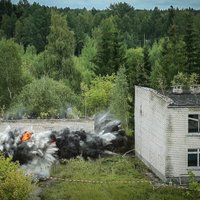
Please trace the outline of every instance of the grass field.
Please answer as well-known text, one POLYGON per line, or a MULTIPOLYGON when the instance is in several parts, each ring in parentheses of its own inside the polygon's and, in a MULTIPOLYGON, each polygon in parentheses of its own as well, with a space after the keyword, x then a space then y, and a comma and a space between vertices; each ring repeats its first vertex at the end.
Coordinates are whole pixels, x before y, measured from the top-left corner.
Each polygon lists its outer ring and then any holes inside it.
POLYGON ((41 185, 43 189, 41 195, 40 194, 42 200, 191 200, 195 198, 188 191, 171 187, 163 188, 164 187, 155 188, 151 183, 150 185, 149 178, 144 174, 148 171, 143 164, 136 158, 131 158, 114 157, 110 158, 104 158, 94 161, 85 161, 78 159, 67 160, 65 164, 54 166, 51 173, 53 177, 57 177, 68 180, 70 179, 77 180, 83 180, 98 181, 94 183, 78 182, 71 182, 63 180, 53 181, 41 185), (102 181, 103 183, 97 182, 102 181))

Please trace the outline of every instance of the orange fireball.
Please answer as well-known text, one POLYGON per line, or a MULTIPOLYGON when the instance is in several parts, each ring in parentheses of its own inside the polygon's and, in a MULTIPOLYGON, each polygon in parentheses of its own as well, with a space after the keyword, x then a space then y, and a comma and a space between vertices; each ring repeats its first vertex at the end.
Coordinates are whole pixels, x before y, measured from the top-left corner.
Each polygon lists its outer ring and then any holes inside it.
POLYGON ((20 140, 21 138, 21 142, 24 142, 30 140, 32 133, 33 132, 25 131, 21 137, 20 140))

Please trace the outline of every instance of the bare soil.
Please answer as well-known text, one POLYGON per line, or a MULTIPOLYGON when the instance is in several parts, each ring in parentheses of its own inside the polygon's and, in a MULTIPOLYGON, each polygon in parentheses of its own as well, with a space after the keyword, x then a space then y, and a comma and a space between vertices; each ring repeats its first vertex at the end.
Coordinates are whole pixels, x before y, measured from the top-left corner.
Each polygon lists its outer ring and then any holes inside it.
POLYGON ((63 129, 67 127, 71 129, 69 130, 78 130, 82 129, 86 131, 87 132, 94 132, 94 121, 92 120, 87 120, 83 119, 79 120, 68 120, 64 119, 54 120, 43 120, 39 119, 41 120, 20 120, 2 121, 0 123, 0 132, 4 131, 8 125, 9 127, 10 125, 11 129, 23 129, 28 130, 32 129, 33 131, 37 133, 38 132, 50 130, 58 130, 56 131, 63 129))

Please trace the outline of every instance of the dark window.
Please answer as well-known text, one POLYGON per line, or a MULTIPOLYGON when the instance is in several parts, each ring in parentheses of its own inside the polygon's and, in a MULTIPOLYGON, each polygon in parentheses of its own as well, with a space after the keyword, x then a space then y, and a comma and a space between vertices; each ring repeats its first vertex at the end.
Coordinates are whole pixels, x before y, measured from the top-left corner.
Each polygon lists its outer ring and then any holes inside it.
POLYGON ((199 133, 200 131, 200 124, 199 126, 200 122, 200 118, 198 114, 192 114, 194 115, 189 115, 188 118, 188 132, 191 133, 199 133))
POLYGON ((191 166, 198 166, 197 158, 197 154, 188 154, 188 164, 189 168, 191 166))
POLYGON ((199 119, 199 118, 198 114, 192 114, 188 116, 190 117, 189 118, 195 119, 199 119))
POLYGON ((197 153, 198 151, 198 149, 188 149, 188 152, 191 153, 197 153))
POLYGON ((199 167, 200 165, 200 149, 188 149, 188 167, 199 167))

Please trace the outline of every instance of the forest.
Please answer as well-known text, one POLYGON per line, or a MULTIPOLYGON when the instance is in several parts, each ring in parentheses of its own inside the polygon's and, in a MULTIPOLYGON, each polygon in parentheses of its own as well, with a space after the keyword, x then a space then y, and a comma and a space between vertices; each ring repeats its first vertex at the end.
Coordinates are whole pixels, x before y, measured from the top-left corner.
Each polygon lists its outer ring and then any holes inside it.
POLYGON ((200 11, 191 8, 181 9, 170 7, 166 10, 160 10, 157 6, 152 10, 138 10, 126 3, 111 4, 109 8, 102 10, 90 9, 77 9, 49 7, 35 3, 31 4, 26 0, 20 0, 17 5, 8 0, 0 0, 0 112, 2 119, 39 118, 88 117, 104 110, 110 110, 116 117, 120 119, 126 129, 131 131, 133 127, 134 99, 134 86, 137 85, 150 87, 162 91, 169 90, 173 84, 183 85, 187 87, 192 84, 198 84, 200 80, 200 26, 200 11), (68 113, 69 107, 72 112, 68 113))

